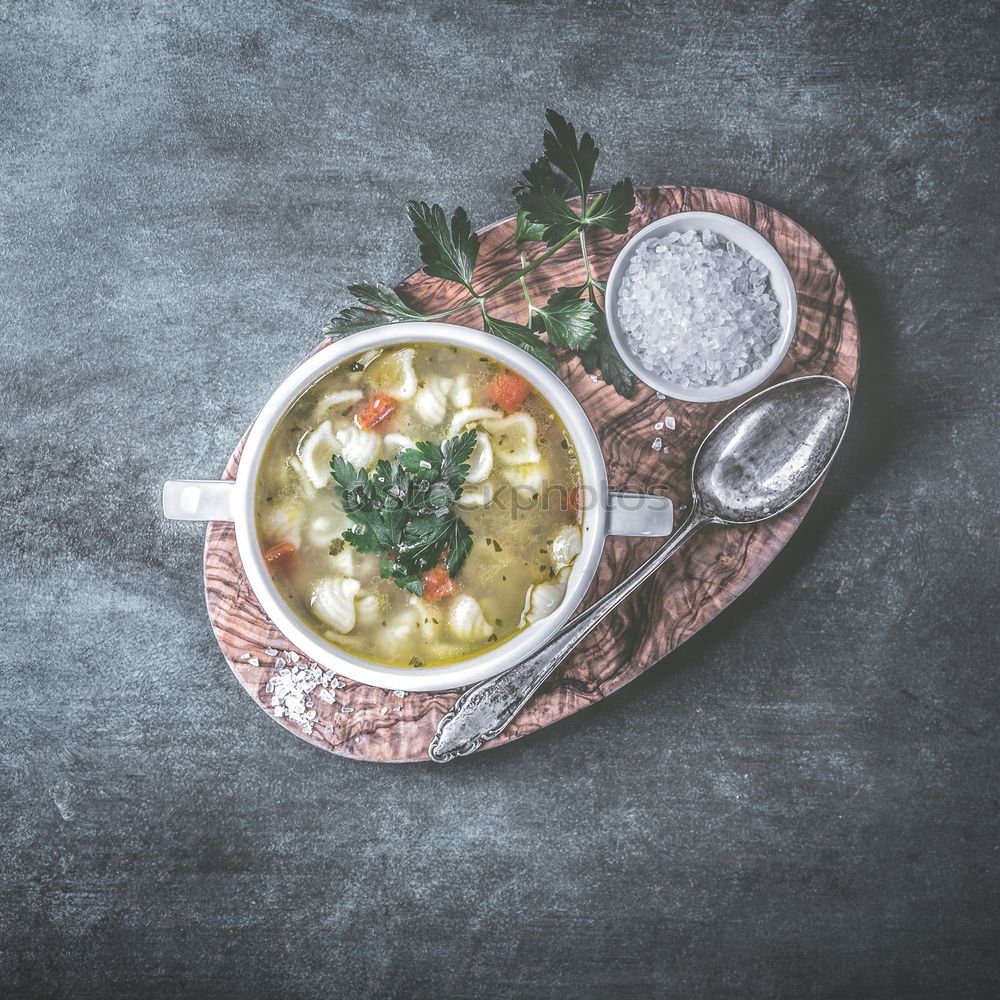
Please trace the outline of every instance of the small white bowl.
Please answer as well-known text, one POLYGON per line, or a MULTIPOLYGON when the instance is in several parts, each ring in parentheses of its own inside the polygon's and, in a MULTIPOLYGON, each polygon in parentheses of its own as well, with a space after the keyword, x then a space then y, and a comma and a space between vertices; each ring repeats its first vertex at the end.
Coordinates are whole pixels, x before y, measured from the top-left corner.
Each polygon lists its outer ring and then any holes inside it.
POLYGON ((755 230, 732 218, 718 213, 693 211, 671 215, 649 224, 633 236, 618 255, 609 275, 606 299, 606 317, 611 338, 620 355, 637 377, 654 389, 674 399, 696 402, 716 402, 735 398, 756 389, 775 371, 787 353, 795 334, 797 315, 797 297, 793 280, 783 260, 771 243, 755 230), (619 321, 618 306, 622 283, 630 260, 640 243, 654 237, 661 237, 670 232, 702 231, 707 229, 742 248, 765 265, 778 306, 781 333, 765 363, 760 367, 726 385, 698 387, 682 386, 669 381, 649 370, 630 348, 619 321))

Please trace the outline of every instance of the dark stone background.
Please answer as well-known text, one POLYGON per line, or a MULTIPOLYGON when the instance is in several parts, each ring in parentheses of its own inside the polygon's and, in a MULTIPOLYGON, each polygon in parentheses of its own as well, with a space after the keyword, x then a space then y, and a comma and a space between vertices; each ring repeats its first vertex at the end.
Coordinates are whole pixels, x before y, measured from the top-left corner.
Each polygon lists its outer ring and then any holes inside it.
POLYGON ((996 4, 809 2, 402 4, 379 2, 15 2, 0 4, 0 287, 3 469, 0 994, 45 997, 988 997, 1000 990, 998 840, 997 252, 998 16, 996 4), (263 396, 311 345, 352 278, 400 278, 418 263, 401 207, 411 196, 466 206, 479 225, 510 213, 513 178, 537 150, 547 104, 594 132, 603 150, 599 178, 718 185, 773 203, 812 230, 846 271, 863 326, 863 383, 848 445, 802 530, 750 592, 694 640, 619 695, 525 742, 446 767, 354 764, 307 747, 270 722, 238 687, 215 646, 201 599, 201 530, 160 519, 159 486, 167 476, 215 477, 263 396))

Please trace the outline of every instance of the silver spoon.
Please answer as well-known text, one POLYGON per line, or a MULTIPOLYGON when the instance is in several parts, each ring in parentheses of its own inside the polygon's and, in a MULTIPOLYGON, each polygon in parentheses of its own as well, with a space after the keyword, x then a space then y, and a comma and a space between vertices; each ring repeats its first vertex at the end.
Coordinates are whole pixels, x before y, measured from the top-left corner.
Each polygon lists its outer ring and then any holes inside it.
POLYGON ((830 376, 808 376, 778 384, 748 399, 719 422, 702 442, 694 458, 692 470, 692 501, 689 516, 669 541, 645 563, 592 606, 565 625, 545 646, 511 669, 464 692, 441 721, 429 749, 430 758, 442 763, 477 750, 483 743, 496 737, 517 715, 555 668, 619 603, 663 565, 684 542, 706 524, 752 524, 780 514, 802 497, 826 471, 845 433, 851 406, 849 390, 842 382, 830 376))

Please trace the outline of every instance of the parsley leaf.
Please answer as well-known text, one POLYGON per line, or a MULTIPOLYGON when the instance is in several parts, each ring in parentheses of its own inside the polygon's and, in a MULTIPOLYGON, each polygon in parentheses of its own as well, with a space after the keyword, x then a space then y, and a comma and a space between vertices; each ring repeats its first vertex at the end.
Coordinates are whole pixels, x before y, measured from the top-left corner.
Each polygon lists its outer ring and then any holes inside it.
POLYGON ((551 130, 546 130, 542 139, 546 158, 550 164, 565 174, 573 184, 585 205, 598 155, 598 150, 591 135, 585 132, 578 142, 574 126, 554 110, 548 109, 545 115, 551 130))
POLYGON ((344 511, 353 524, 341 536, 359 551, 381 555, 380 576, 392 579, 400 588, 422 596, 422 574, 443 561, 453 578, 460 572, 472 546, 472 531, 452 508, 462 494, 463 485, 469 470, 469 460, 477 442, 476 430, 471 429, 438 445, 425 441, 403 451, 394 464, 381 459, 371 473, 355 467, 340 456, 334 456, 330 467, 344 511))
POLYGON ((557 363, 548 351, 536 332, 527 326, 498 319, 484 313, 484 329, 488 332, 512 343, 521 348, 543 363, 553 371, 557 370, 557 363))
POLYGON ((471 281, 479 250, 479 238, 472 230, 470 222, 464 208, 457 208, 452 216, 450 230, 441 206, 436 204, 428 206, 425 202, 411 201, 406 208, 420 245, 420 255, 427 274, 462 284, 472 292, 471 281))
POLYGON ((595 338, 595 322, 599 310, 590 302, 579 297, 584 287, 562 287, 552 294, 544 306, 535 306, 534 325, 545 329, 551 344, 558 347, 568 347, 576 351, 581 351, 587 348, 595 338))
POLYGON ((539 232, 547 244, 552 246, 573 235, 582 228, 581 219, 572 209, 566 201, 563 193, 555 189, 533 187, 523 191, 516 197, 532 232, 539 232))
POLYGON ((407 304, 393 288, 381 283, 359 283, 348 286, 348 291, 367 308, 351 307, 345 309, 337 316, 332 318, 324 328, 324 335, 334 341, 359 331, 385 324, 425 320, 425 316, 407 304))
POLYGON ((626 178, 615 183, 609 191, 597 197, 585 214, 587 223, 621 234, 627 231, 630 214, 635 204, 634 190, 630 179, 626 178))
POLYGON ((331 318, 323 328, 322 335, 332 341, 336 341, 355 333, 393 321, 381 313, 371 309, 358 307, 344 308, 337 316, 331 318))
MULTIPOLYGON (((573 193, 573 183, 563 175, 556 173, 544 157, 540 157, 521 173, 525 182, 513 188, 511 193, 517 198, 519 204, 521 195, 533 190, 552 190, 561 193, 564 200, 573 193)), ((519 244, 528 240, 543 240, 546 226, 537 222, 529 222, 525 208, 519 208, 516 219, 513 243, 519 244)))
POLYGON ((364 305, 390 315, 401 321, 424 320, 424 315, 406 303, 399 294, 390 286, 380 283, 359 283, 348 286, 348 292, 353 295, 364 305))
POLYGON ((586 371, 592 374, 599 369, 604 381, 612 385, 618 393, 627 399, 631 399, 634 393, 634 378, 631 371, 620 357, 611 340, 604 314, 595 308, 596 313, 594 325, 596 337, 590 347, 579 354, 586 371))

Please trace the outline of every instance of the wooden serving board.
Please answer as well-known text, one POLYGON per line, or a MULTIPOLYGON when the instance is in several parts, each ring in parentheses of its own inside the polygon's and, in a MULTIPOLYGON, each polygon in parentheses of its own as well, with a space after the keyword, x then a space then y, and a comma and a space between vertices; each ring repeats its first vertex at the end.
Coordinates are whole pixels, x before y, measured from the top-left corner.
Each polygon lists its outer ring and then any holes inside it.
MULTIPOLYGON (((599 626, 498 739, 484 745, 486 749, 527 735, 604 698, 640 675, 713 619, 763 571, 793 534, 812 502, 815 491, 786 514, 756 526, 706 528, 599 626)), ((729 215, 755 228, 777 248, 793 276, 798 295, 798 323, 794 343, 769 384, 810 373, 840 377, 854 392, 858 371, 858 332, 855 313, 839 271, 817 241, 793 221, 763 204, 735 194, 704 188, 640 188, 627 235, 594 232, 588 243, 597 278, 604 279, 621 247, 638 229, 659 218, 679 211, 707 210, 729 215)), ((742 400, 706 404, 661 400, 641 382, 630 402, 584 372, 575 359, 561 365, 560 374, 585 409, 603 443, 611 489, 667 493, 675 503, 675 521, 680 524, 690 500, 690 465, 696 448, 709 429, 742 400), (677 429, 655 431, 654 425, 672 415, 677 429), (653 450, 654 438, 662 438, 664 450, 653 450)), ((275 720, 316 746, 345 756, 387 762, 428 761, 427 749, 440 719, 452 706, 459 691, 397 694, 343 678, 334 705, 315 697, 316 717, 311 734, 286 719, 275 720)), ((232 524, 213 522, 208 529, 204 560, 207 603, 216 637, 238 680, 263 709, 273 716, 267 682, 274 674, 275 651, 296 650, 268 619, 251 591, 241 565, 232 524)), ((481 250, 475 276, 477 287, 488 287, 518 268, 521 249, 512 246, 513 217, 481 231, 481 250)), ((588 604, 645 560, 660 543, 654 539, 609 538, 596 579, 584 603, 588 604)), ((528 277, 529 293, 542 300, 557 287, 584 282, 578 247, 571 244, 528 277)), ((421 310, 437 313, 459 302, 462 289, 420 271, 398 285, 421 310)), ((491 300, 491 311, 504 319, 525 322, 527 308, 516 283, 491 300)), ((235 478, 244 441, 239 442, 222 478, 235 478)), ((473 310, 454 315, 452 322, 482 328, 473 310)), ((529 258, 540 246, 528 244, 529 258)))

